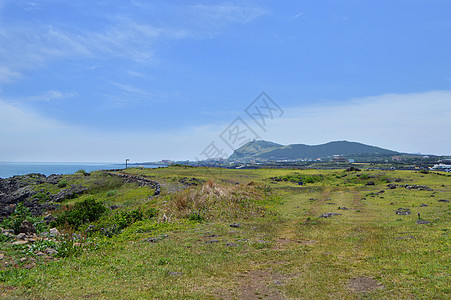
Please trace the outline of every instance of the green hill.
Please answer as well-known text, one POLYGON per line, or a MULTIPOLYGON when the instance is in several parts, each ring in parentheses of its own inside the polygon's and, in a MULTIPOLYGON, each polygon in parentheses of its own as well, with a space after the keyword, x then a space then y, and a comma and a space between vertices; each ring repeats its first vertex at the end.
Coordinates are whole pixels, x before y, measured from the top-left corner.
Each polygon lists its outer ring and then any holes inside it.
POLYGON ((288 160, 313 159, 331 157, 335 155, 347 156, 352 155, 370 154, 383 155, 395 155, 400 153, 390 150, 355 142, 343 141, 336 141, 318 145, 293 144, 285 146, 266 141, 260 140, 258 141, 252 141, 235 150, 233 154, 228 159, 233 160, 244 161, 253 159, 260 160, 288 160))

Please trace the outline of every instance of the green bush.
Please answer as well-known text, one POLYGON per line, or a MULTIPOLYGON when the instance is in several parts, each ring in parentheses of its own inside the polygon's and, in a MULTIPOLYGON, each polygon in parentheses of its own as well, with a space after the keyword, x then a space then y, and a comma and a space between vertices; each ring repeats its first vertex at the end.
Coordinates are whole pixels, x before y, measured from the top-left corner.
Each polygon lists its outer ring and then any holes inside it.
POLYGON ((106 211, 106 207, 101 203, 97 202, 93 199, 87 199, 87 200, 75 204, 73 208, 64 212, 63 214, 58 217, 57 222, 56 220, 57 225, 62 225, 66 224, 70 226, 76 230, 81 225, 85 223, 89 223, 97 220, 106 211))
POLYGON ((195 221, 201 223, 204 221, 204 217, 201 214, 197 213, 191 213, 190 215, 189 213, 188 219, 192 221, 195 221))
POLYGON ((64 180, 60 180, 57 185, 58 188, 62 188, 66 187, 68 183, 67 180, 63 179, 64 180))
POLYGON ((107 196, 108 197, 112 197, 116 195, 117 194, 117 190, 110 190, 112 191, 108 191, 107 196))
POLYGON ((40 202, 44 202, 50 200, 50 198, 47 194, 40 192, 42 193, 39 193, 33 196, 34 199, 38 199, 40 202))
POLYGON ((145 219, 152 219, 158 215, 158 209, 152 208, 145 210, 141 207, 131 210, 118 210, 112 215, 106 215, 96 222, 95 225, 91 225, 87 231, 89 236, 97 232, 105 236, 110 237, 117 234, 121 233, 122 230, 139 221, 143 221, 145 219))

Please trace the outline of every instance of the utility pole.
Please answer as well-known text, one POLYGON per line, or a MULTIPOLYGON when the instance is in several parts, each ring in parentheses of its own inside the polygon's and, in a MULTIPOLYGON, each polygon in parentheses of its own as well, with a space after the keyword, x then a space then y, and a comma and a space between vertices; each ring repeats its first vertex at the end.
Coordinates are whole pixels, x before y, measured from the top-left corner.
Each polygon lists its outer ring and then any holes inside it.
POLYGON ((130 159, 126 159, 125 161, 126 165, 126 170, 128 165, 129 164, 127 164, 129 160, 130 159))

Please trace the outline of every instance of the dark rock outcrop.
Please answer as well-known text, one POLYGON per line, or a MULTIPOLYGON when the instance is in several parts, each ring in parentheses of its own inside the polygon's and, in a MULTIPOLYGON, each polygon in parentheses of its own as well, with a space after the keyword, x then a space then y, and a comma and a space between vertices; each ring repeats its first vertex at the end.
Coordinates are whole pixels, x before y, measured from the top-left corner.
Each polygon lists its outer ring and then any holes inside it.
POLYGON ((49 197, 44 202, 37 198, 33 198, 39 193, 34 188, 34 186, 45 183, 53 184, 57 184, 63 176, 59 175, 51 175, 48 177, 42 174, 33 173, 26 175, 19 175, 4 179, 0 179, 0 221, 14 212, 16 204, 23 202, 24 206, 30 209, 31 214, 35 216, 41 214, 44 210, 54 209, 58 206, 49 202, 52 200, 50 195, 45 195, 49 197))
POLYGON ((36 233, 36 229, 32 223, 27 220, 24 220, 19 228, 19 233, 28 234, 36 233))
POLYGON ((71 199, 76 197, 78 195, 82 194, 88 190, 88 188, 80 185, 75 185, 71 187, 60 191, 60 192, 55 195, 51 197, 53 202, 61 202, 67 199, 71 199))
POLYGON ((148 179, 132 175, 124 174, 117 174, 107 173, 110 175, 119 177, 123 182, 130 183, 135 183, 139 186, 145 186, 153 188, 155 192, 154 191, 154 196, 156 196, 160 194, 161 190, 160 184, 158 182, 148 179))

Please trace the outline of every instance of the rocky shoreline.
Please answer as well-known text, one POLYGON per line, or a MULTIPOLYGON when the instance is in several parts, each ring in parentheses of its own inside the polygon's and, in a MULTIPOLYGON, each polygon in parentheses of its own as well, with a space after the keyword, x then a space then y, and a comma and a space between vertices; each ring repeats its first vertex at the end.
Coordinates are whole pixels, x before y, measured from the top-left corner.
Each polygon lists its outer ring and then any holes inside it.
MULTIPOLYGON (((74 198, 90 190, 89 188, 80 184, 75 184, 63 188, 59 187, 58 193, 51 193, 42 189, 37 188, 38 185, 45 184, 49 184, 57 187, 60 182, 65 179, 67 175, 53 175, 47 176, 37 173, 32 173, 25 175, 19 175, 4 179, 0 179, 0 222, 13 213, 17 204, 23 202, 23 205, 28 208, 33 216, 37 216, 41 215, 45 212, 57 209, 64 200, 74 198)), ((108 170, 102 171, 109 176, 114 176, 120 178, 123 183, 135 183, 139 186, 147 186, 154 190, 154 195, 160 195, 160 184, 155 181, 131 175, 115 173, 108 170)), ((81 176, 89 176, 91 173, 82 173, 81 176)))

